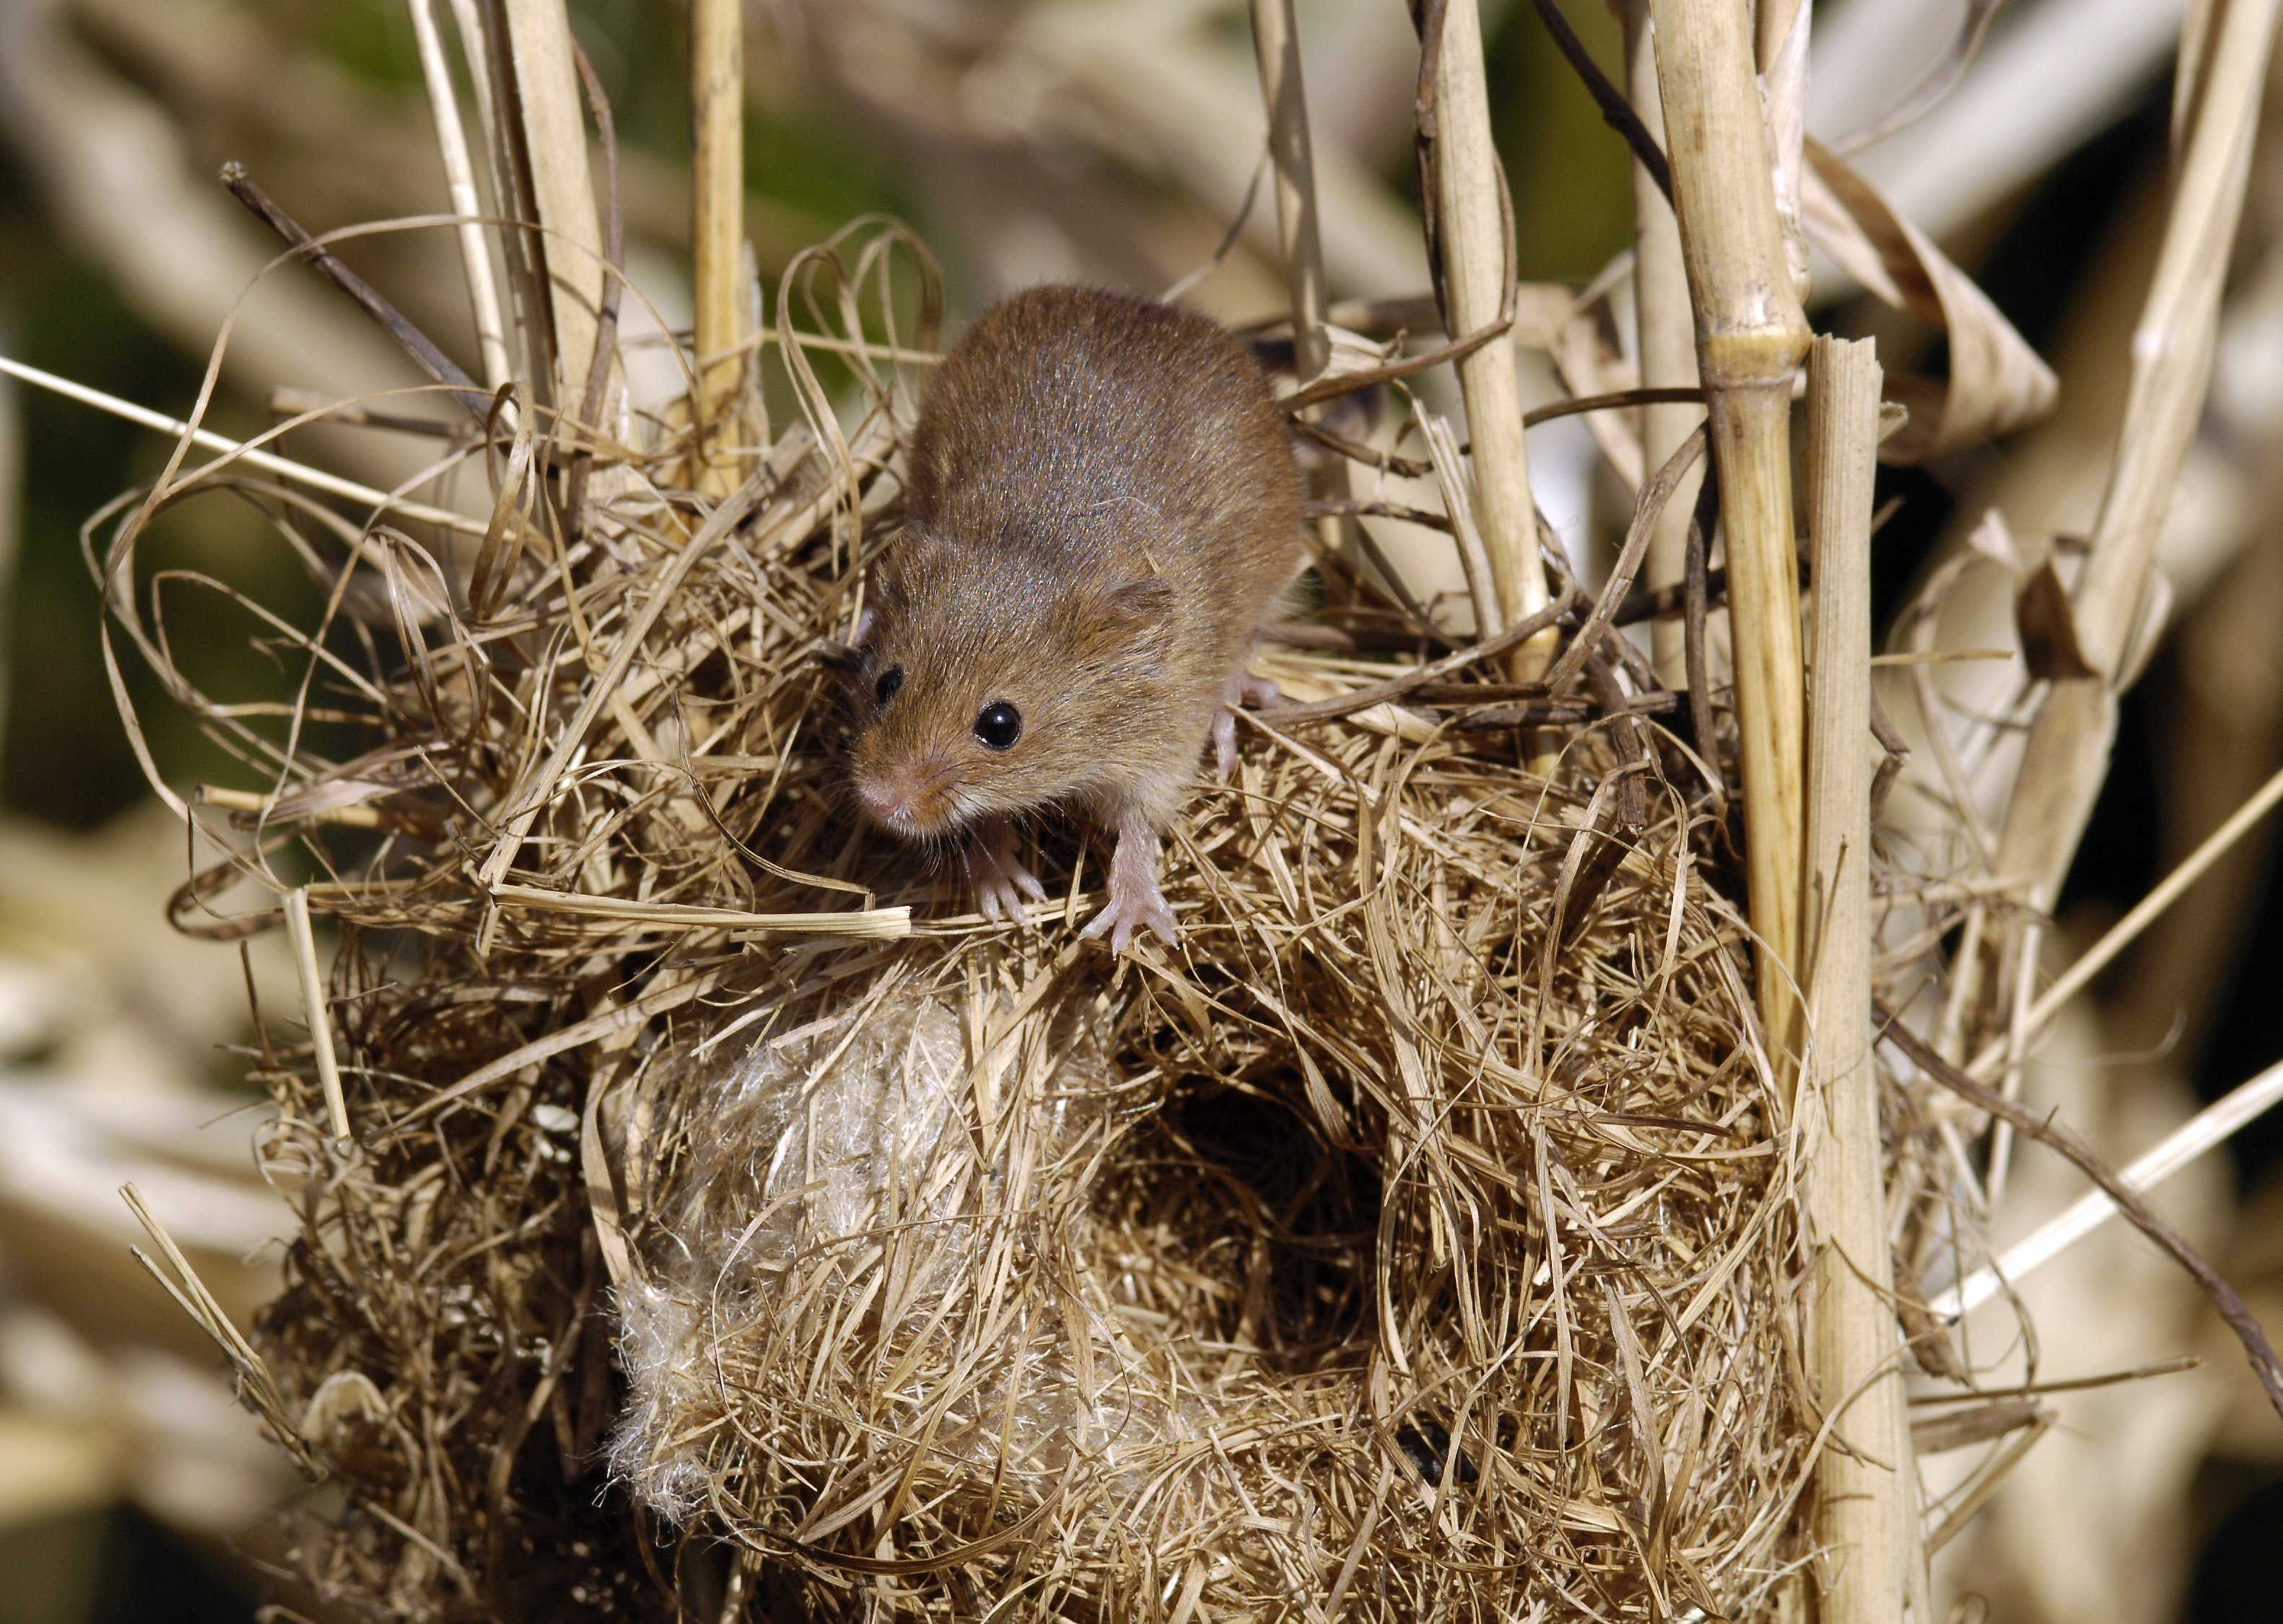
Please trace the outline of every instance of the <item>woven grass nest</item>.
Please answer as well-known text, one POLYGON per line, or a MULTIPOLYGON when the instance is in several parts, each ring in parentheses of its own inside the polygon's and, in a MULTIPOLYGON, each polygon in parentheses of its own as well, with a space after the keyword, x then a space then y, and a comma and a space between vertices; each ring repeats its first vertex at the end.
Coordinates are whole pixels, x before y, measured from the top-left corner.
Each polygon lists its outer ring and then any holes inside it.
MULTIPOLYGON (((1687 230, 1636 248, 1631 355, 1604 276, 1583 291, 1520 285, 1475 8, 1423 4, 1417 111, 1430 296, 1328 303, 1290 8, 1252 6, 1290 311, 1258 331, 1304 377, 1283 397, 1321 469, 1308 604, 1262 651, 1287 702, 1246 716, 1234 777, 1197 785, 1165 854, 1181 943, 1118 956, 1078 937, 1108 855, 1098 831, 1046 818, 1034 865, 1060 902, 986 924, 947 865, 866 831, 845 785, 838 647, 900 522, 902 442, 941 339, 936 272, 909 232, 864 220, 795 260, 767 300, 744 255, 740 6, 692 4, 692 320, 685 337, 627 278, 611 112, 557 4, 452 8, 466 98, 426 5, 411 8, 455 213, 308 237, 236 166, 225 181, 287 246, 269 271, 331 279, 434 383, 353 402, 284 391, 278 426, 243 445, 199 430, 229 337, 165 472, 87 527, 116 691, 139 747, 148 683, 246 769, 238 784, 152 786, 193 828, 176 923, 225 941, 282 927, 296 949, 301 1010, 255 1009, 252 1074, 273 1101, 254 1148, 293 1215, 284 1292, 244 1334, 130 1190, 161 1280, 215 1340, 271 1435, 317 1482, 275 1550, 292 1605, 388 1619, 1679 1620, 1931 1617, 1928 1563, 2050 1422, 2028 1386, 1982 1391, 1944 1323, 1986 1280, 1975 1144, 1991 1123, 2064 1154, 2209 1294, 2281 1414, 2283 1368, 2240 1299, 2087 1145, 2000 1088, 2063 987, 2024 1004, 2055 894, 2108 749, 2078 630, 2131 625, 2170 479, 2115 479, 2077 586, 2022 564, 2022 709, 2046 685, 1998 841, 1944 734, 1911 779, 1871 681, 1872 465, 1978 444, 2050 405, 2053 375, 1964 277, 1802 129, 1806 7, 1763 75, 1744 8, 1656 4, 1655 69, 1672 139, 1615 119, 1687 230), (1590 589, 1535 513, 1523 429, 1569 411, 1588 418, 1632 509, 1607 577, 1590 589), (327 247, 379 230, 447 232, 462 253, 480 377, 464 370, 327 247), (1885 377, 1871 344, 1812 336, 1795 285, 1809 238, 1949 337, 1950 378, 1885 377), (170 566, 150 521, 195 496, 218 501, 318 588, 315 612, 170 566), (314 419, 398 448, 385 490, 300 457, 314 419), (269 691, 213 691, 197 656, 236 617, 279 674, 269 691), (1951 1500, 1921 1507, 1920 1454, 2014 1433, 1951 1500), (1562 398, 1523 410, 1523 350, 1549 357, 1562 398), (1375 426, 1312 415, 1367 388, 1389 410, 1375 426), (1872 833, 1891 784, 1913 792, 1889 857, 1872 833), (1802 641, 1796 493, 1812 579, 1812 652, 1802 641), (1648 658, 1618 629, 1658 620, 1648 658)), ((2193 183, 2169 226, 2152 355, 2204 355, 2226 240, 2193 183)), ((2193 129, 2257 105, 2264 12, 2240 7, 2210 48, 2233 88, 2181 98, 2193 129)), ((2117 467, 2162 468, 2201 376, 2136 388, 2117 467)), ((1921 723, 1932 721, 1941 571, 1899 623, 1921 723)), ((2199 132, 2184 174, 2242 171, 2199 132)))
MULTIPOLYGON (((230 936, 281 917, 215 914, 225 882, 299 846, 316 876, 299 895, 340 930, 318 1042, 296 1047, 269 1021, 258 1069, 279 1110, 261 1152, 304 1223, 241 1370, 274 1432, 331 1482, 299 1526, 298 1574, 319 1593, 396 1616, 1389 1618, 1755 1616, 1809 1544, 1797 1515, 1818 1424, 1800 1392, 1795 1284, 1805 1264, 1787 1116, 1756 1022, 1723 799, 1632 711, 1560 730, 1480 726, 1515 691, 1327 558, 1322 606, 1263 663, 1306 708, 1256 715, 1233 780, 1199 786, 1169 845, 1166 879, 1185 936, 1121 958, 1075 934, 1106 850, 1075 824, 1041 831, 1051 906, 1024 925, 986 925, 952 873, 859 826, 839 775, 839 681, 819 657, 856 614, 865 565, 897 527, 899 443, 919 370, 874 368, 855 311, 934 308, 931 272, 886 297, 894 233, 867 229, 803 267, 871 403, 845 435, 824 412, 775 433, 735 493, 712 500, 674 483, 685 446, 643 424, 581 474, 592 541, 563 557, 524 556, 440 561, 397 534, 300 554, 327 581, 331 621, 296 635, 295 730, 286 744, 175 674, 175 697, 288 785, 236 821, 259 836, 176 899, 184 925, 230 936), (1406 708, 1424 656, 1441 658, 1435 709, 1406 708)), ((173 671, 135 591, 143 511, 123 502, 100 545, 115 636, 173 671)), ((244 486, 284 538, 299 512, 244 486)), ((537 433, 531 467, 576 457, 537 433)), ((923 358, 932 332, 874 341, 923 358)))

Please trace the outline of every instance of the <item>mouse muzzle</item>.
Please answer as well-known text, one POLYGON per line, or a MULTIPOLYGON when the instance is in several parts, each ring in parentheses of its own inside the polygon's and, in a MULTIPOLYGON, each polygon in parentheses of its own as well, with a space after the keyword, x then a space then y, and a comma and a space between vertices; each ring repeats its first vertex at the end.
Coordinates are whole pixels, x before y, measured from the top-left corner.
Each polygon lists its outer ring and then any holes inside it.
POLYGON ((957 765, 947 757, 907 763, 878 766, 854 774, 854 787, 864 809, 877 823, 906 839, 923 839, 940 832, 956 823, 960 802, 957 765))

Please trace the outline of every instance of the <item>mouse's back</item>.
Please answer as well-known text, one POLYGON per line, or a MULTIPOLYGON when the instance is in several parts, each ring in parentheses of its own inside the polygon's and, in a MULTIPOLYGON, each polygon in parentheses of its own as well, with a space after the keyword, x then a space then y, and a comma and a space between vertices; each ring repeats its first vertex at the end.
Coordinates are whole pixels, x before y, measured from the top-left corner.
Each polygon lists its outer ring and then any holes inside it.
POLYGON ((1149 301, 1087 288, 1052 286, 1027 290, 992 308, 971 326, 931 381, 911 450, 911 517, 954 544, 1031 556, 1025 562, 1052 572, 1124 578, 1156 573, 1212 618, 1243 619, 1242 635, 1292 574, 1300 544, 1300 487, 1289 431, 1252 354, 1207 317, 1149 301))

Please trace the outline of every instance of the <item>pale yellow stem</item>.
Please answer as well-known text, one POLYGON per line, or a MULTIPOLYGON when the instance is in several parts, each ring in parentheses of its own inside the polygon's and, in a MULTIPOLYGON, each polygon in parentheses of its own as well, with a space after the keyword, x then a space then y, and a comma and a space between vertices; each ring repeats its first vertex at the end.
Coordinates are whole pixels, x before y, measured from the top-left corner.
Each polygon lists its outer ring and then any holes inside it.
POLYGON ((691 16, 691 71, 694 150, 693 235, 694 343, 701 369, 690 484, 705 496, 720 497, 741 482, 744 459, 723 449, 744 442, 744 110, 743 28, 741 0, 694 0, 691 16))
POLYGON ((1790 384, 1807 347, 1808 330, 1788 269, 1754 69, 1751 21, 1743 0, 1652 0, 1659 82, 1669 131, 1677 210, 1695 316, 1699 369, 1704 386, 1726 542, 1751 922, 1756 936, 1757 997, 1771 1050, 1781 1052, 1794 1037, 1797 1007, 1790 978, 1797 959, 1803 829, 1802 675, 1788 437, 1790 384))

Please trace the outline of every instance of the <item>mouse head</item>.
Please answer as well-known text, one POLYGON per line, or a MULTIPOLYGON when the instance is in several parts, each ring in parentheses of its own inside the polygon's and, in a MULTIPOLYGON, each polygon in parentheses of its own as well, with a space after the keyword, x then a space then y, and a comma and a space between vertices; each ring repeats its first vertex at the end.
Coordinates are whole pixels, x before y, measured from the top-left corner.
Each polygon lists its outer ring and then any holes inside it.
POLYGON ((1173 618, 1173 589, 1158 576, 1094 583, 1016 578, 1014 571, 975 568, 972 557, 916 528, 900 538, 876 579, 874 602, 857 634, 852 777, 858 800, 873 821, 909 839, 939 839, 978 820, 1101 795, 1141 741, 1165 738, 1170 709, 1166 675, 1173 618))

